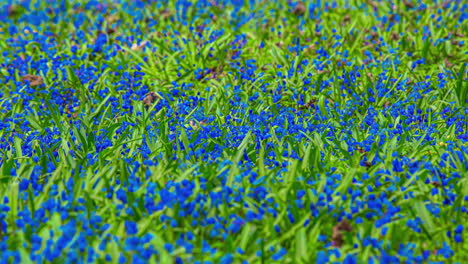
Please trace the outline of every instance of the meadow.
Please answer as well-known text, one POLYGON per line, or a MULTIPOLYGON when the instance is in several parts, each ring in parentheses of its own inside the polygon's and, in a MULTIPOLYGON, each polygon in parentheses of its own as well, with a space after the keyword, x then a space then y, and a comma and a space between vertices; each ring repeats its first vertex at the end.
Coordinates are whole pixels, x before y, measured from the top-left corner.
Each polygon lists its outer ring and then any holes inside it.
POLYGON ((223 263, 468 263, 468 4, 462 0, 335 1, 239 0, 134 0, 76 1, 0 0, 0 263, 223 263))

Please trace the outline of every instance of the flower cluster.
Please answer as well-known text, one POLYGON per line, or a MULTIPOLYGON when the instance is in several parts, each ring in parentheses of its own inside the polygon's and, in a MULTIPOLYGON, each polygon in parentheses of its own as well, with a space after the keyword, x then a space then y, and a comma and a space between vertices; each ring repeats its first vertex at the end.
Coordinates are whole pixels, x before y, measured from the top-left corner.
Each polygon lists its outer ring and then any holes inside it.
POLYGON ((463 262, 468 256, 462 245, 468 240, 465 223, 468 212, 465 188, 468 171, 468 103, 466 51, 466 5, 462 1, 430 2, 405 1, 392 3, 371 0, 361 2, 200 0, 154 1, 41 1, 1 2, 0 8, 0 108, 0 263, 93 263, 97 262, 128 263, 327 263, 388 263, 463 262))

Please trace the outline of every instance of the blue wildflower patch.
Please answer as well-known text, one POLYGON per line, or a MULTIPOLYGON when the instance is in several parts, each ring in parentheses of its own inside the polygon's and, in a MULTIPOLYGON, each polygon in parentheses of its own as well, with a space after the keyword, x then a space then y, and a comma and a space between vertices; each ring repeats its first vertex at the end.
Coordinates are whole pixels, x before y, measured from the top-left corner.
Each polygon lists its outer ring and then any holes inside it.
POLYGON ((105 262, 128 263, 419 263, 464 263, 467 258, 466 242, 468 147, 468 87, 466 5, 463 1, 353 1, 168 0, 34 1, 2 1, 0 7, 0 202, 0 263, 98 263, 105 262))

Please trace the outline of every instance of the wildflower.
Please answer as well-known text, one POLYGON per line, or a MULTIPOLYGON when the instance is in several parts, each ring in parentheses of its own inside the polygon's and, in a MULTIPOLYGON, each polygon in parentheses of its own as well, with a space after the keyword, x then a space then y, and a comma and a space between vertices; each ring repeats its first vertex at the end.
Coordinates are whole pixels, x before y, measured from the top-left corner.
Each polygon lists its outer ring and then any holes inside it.
POLYGON ((445 242, 443 242, 443 247, 437 251, 437 255, 441 255, 446 259, 450 258, 451 257, 454 255, 454 252, 449 245, 445 242))
POLYGON ((172 253, 174 249, 173 245, 169 243, 165 243, 164 245, 164 249, 170 253, 172 253))
POLYGON ((125 221, 125 225, 126 233, 129 235, 133 235, 137 234, 138 230, 137 225, 135 222, 131 221, 125 221))
POLYGON ((118 261, 119 264, 122 264, 127 263, 127 258, 122 254, 120 254, 118 261))
POLYGON ((324 263, 328 263, 329 259, 329 257, 326 252, 322 251, 319 251, 317 254, 316 263, 319 264, 324 263))
POLYGON ((278 252, 272 255, 272 259, 275 261, 281 260, 287 253, 287 250, 283 248, 281 248, 278 252))

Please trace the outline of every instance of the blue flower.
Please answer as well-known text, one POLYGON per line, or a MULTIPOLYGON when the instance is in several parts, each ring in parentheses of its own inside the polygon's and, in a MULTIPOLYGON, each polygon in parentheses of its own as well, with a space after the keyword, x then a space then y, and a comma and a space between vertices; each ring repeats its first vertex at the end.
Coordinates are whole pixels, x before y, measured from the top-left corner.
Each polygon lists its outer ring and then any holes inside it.
POLYGON ((132 221, 127 221, 126 219, 125 224, 126 233, 129 235, 134 235, 138 233, 138 228, 136 223, 132 221))
POLYGON ((229 264, 233 262, 233 255, 231 254, 227 254, 221 258, 220 261, 221 264, 229 264))
POLYGON ((165 243, 164 245, 164 249, 170 253, 172 253, 174 249, 173 245, 169 243, 165 243))
POLYGON ((454 252, 449 245, 445 242, 443 242, 443 247, 437 251, 437 255, 441 255, 446 259, 450 258, 451 257, 454 255, 454 252))
POLYGON ((358 263, 357 260, 356 256, 352 254, 347 254, 343 262, 345 264, 354 264, 358 263))
POLYGON ((119 264, 122 264, 127 263, 127 258, 122 254, 120 254, 118 261, 119 264))
POLYGON ((329 259, 328 254, 327 256, 326 252, 322 251, 318 251, 316 261, 317 264, 328 263, 329 259))
POLYGON ((277 261, 283 259, 283 257, 287 254, 287 250, 283 248, 282 247, 279 251, 272 255, 272 259, 275 261, 277 261))
POLYGON ((19 190, 22 191, 27 190, 29 185, 29 180, 25 178, 23 178, 20 183, 19 186, 19 190))
POLYGON ((462 224, 459 225, 458 224, 454 231, 456 234, 461 234, 463 232, 464 228, 462 224))

